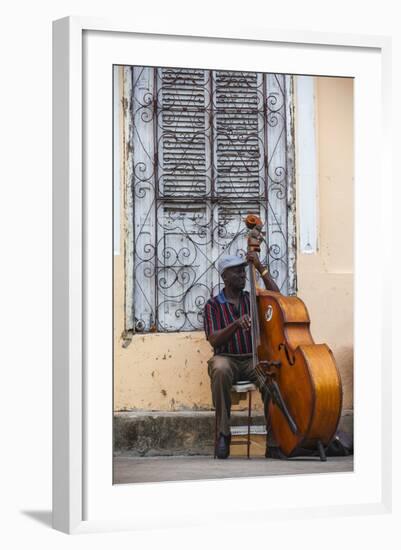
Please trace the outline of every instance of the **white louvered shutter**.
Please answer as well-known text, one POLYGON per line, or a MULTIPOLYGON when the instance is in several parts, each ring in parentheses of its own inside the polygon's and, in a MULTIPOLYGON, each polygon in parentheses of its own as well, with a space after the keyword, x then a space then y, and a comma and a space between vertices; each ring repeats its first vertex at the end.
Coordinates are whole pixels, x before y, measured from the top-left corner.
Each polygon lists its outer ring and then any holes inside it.
POLYGON ((134 217, 134 329, 171 331, 202 329, 202 312, 205 301, 219 290, 220 280, 216 269, 218 258, 224 253, 245 254, 246 244, 244 218, 250 212, 258 214, 266 221, 266 243, 262 245, 261 257, 270 266, 282 291, 287 293, 287 249, 286 150, 287 146, 285 76, 190 69, 158 69, 135 67, 133 71, 133 109, 134 217))

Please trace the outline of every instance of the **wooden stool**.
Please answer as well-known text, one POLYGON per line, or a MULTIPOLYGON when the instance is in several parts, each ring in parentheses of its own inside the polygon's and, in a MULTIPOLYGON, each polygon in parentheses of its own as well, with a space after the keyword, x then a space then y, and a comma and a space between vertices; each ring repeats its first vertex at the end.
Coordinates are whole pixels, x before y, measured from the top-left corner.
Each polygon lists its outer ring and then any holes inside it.
MULTIPOLYGON (((239 381, 238 383, 233 385, 231 391, 235 393, 246 393, 248 398, 248 405, 247 428, 247 437, 245 441, 242 440, 238 441, 231 441, 230 445, 247 445, 247 458, 250 459, 250 448, 251 440, 250 442, 251 420, 252 392, 257 390, 257 386, 253 383, 249 381, 239 381)), ((217 417, 215 414, 215 427, 214 450, 214 458, 216 458, 217 438, 217 417)))

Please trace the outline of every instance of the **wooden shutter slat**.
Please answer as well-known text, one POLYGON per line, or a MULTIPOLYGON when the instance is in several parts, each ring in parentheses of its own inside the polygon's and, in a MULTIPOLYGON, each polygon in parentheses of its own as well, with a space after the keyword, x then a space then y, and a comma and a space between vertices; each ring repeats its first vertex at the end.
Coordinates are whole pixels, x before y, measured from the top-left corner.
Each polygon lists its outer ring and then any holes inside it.
POLYGON ((259 80, 256 73, 236 73, 215 71, 215 99, 216 105, 215 120, 216 142, 215 148, 216 160, 216 184, 218 196, 235 198, 245 193, 249 198, 258 197, 260 193, 260 163, 261 153, 260 146, 258 105, 260 92, 258 88, 259 80))
POLYGON ((162 126, 159 152, 161 157, 159 187, 162 196, 168 197, 205 195, 206 191, 206 169, 205 106, 205 76, 204 71, 188 69, 162 69, 160 73, 161 95, 161 116, 162 126))

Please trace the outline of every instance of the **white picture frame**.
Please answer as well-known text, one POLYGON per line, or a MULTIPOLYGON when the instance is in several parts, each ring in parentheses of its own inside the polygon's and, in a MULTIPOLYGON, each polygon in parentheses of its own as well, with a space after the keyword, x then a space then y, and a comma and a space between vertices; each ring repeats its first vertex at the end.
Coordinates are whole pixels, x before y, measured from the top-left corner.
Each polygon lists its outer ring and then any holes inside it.
POLYGON ((68 533, 108 530, 150 528, 155 524, 166 527, 230 521, 230 512, 239 511, 244 522, 288 519, 389 513, 391 509, 391 387, 391 361, 389 335, 384 318, 384 309, 392 299, 382 291, 387 286, 390 261, 390 240, 380 242, 380 235, 391 233, 382 198, 391 196, 388 125, 390 118, 390 38, 279 31, 266 29, 230 30, 189 29, 185 33, 169 24, 150 33, 148 25, 70 16, 54 23, 53 46, 54 147, 53 152, 53 465, 53 527, 68 533), (112 91, 112 63, 185 66, 191 54, 192 64, 199 66, 195 56, 207 65, 218 59, 221 68, 237 67, 288 73, 348 76, 355 78, 355 235, 355 379, 355 399, 359 411, 355 419, 355 469, 354 473, 301 477, 225 480, 116 486, 112 485, 112 428, 111 295, 112 228, 111 221, 112 172, 110 168, 112 129, 112 103, 107 107, 112 91), (369 271, 369 255, 360 245, 367 238, 372 246, 383 245, 381 271, 369 271), (252 492, 253 499, 234 500, 238 490, 252 492), (368 454, 371 437, 381 442, 368 454), (266 501, 257 496, 264 489, 272 496, 266 501), (214 505, 215 497, 224 493, 222 506, 214 505), (367 340, 372 343, 368 352, 360 343, 367 340), (375 232, 368 223, 375 212, 375 232), (270 61, 266 60, 266 51, 273 54, 270 61), (378 387, 379 398, 372 402, 378 387), (108 68, 111 85, 107 89, 108 68), (373 126, 376 140, 369 133, 373 126), (291 493, 291 506, 286 497, 291 493), (369 122, 365 117, 369 106, 369 122), (99 93, 91 95, 96 86, 99 93), (208 509, 206 518, 201 512, 208 509))

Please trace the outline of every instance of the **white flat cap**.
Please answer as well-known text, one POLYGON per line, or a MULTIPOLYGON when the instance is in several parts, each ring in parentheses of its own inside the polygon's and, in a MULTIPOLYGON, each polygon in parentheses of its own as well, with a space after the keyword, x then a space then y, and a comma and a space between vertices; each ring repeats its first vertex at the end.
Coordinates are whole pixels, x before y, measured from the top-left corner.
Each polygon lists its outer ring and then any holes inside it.
POLYGON ((220 274, 221 276, 227 268, 235 267, 243 265, 247 265, 247 261, 242 257, 235 255, 226 255, 221 258, 218 263, 218 270, 220 274))

